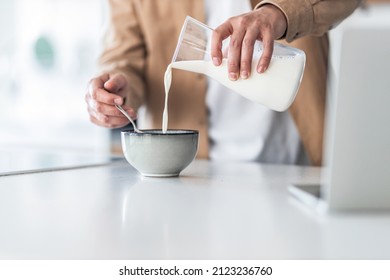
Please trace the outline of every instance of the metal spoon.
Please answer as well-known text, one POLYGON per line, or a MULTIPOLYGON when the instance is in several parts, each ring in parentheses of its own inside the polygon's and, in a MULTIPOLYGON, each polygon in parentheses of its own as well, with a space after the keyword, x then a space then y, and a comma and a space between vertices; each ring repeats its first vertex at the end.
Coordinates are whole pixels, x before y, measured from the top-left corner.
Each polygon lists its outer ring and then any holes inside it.
POLYGON ((131 123, 133 127, 135 132, 139 133, 143 133, 142 131, 137 128, 135 123, 126 111, 119 105, 115 105, 116 108, 125 116, 126 116, 131 123))

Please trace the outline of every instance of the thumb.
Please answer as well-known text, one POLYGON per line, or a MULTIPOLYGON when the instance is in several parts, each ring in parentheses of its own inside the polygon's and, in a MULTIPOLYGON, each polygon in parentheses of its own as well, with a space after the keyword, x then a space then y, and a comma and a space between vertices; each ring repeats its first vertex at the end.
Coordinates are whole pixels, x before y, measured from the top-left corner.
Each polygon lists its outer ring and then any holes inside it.
POLYGON ((104 88, 108 91, 112 93, 117 93, 127 85, 127 81, 123 74, 113 74, 115 75, 110 75, 109 79, 104 83, 104 88))

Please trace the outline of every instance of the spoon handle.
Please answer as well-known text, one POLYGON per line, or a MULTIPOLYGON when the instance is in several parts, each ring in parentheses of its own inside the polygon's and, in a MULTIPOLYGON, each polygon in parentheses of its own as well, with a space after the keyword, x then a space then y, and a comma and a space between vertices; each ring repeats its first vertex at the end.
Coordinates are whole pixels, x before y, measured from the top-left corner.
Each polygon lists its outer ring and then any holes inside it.
POLYGON ((119 105, 115 105, 115 106, 122 114, 126 116, 131 123, 133 127, 135 132, 140 133, 142 133, 142 131, 137 128, 134 121, 133 120, 127 112, 119 105))

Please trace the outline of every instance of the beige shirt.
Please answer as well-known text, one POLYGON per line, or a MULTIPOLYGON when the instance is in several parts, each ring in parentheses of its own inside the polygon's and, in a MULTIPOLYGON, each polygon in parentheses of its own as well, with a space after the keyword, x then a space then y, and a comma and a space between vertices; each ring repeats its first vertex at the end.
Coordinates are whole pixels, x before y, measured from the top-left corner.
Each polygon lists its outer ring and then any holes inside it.
MULTIPOLYGON (((188 14, 204 23, 204 7, 203 0, 109 0, 111 22, 106 38, 106 46, 100 60, 103 71, 125 73, 132 91, 126 102, 135 109, 145 105, 145 128, 161 128, 164 99, 164 91, 163 78, 166 67, 170 63, 184 19, 188 14)), ((286 0, 258 1, 251 0, 252 7, 256 8, 265 4, 277 5, 286 15, 288 26, 285 38, 292 45, 305 51, 307 58, 305 71, 301 86, 295 101, 289 110, 294 120, 306 151, 313 165, 320 165, 322 160, 322 146, 328 55, 328 41, 326 32, 354 11, 359 4, 360 0, 286 0)), ((184 71, 174 71, 169 103, 170 128, 199 129, 200 135, 199 157, 208 158, 208 120, 205 102, 206 82, 204 76, 184 71)))

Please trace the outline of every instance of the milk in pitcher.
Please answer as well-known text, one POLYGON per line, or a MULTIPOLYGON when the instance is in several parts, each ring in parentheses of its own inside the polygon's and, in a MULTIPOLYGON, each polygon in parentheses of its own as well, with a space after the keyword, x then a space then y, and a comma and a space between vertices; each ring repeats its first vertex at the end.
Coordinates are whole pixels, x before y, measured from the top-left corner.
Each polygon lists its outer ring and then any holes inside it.
POLYGON ((186 60, 173 62, 167 68, 164 80, 166 97, 163 118, 163 131, 167 131, 168 113, 167 109, 168 95, 172 79, 171 69, 174 68, 204 74, 212 78, 239 94, 248 99, 261 104, 275 111, 286 111, 294 100, 300 84, 305 63, 305 55, 297 55, 295 56, 273 56, 269 68, 263 73, 257 73, 256 67, 259 59, 253 59, 251 73, 248 79, 239 79, 235 81, 231 81, 228 76, 227 63, 227 59, 223 59, 221 66, 215 66, 211 61, 201 60, 186 60))
POLYGON ((231 81, 228 76, 227 64, 227 60, 223 58, 222 65, 215 67, 211 61, 195 60, 197 61, 180 61, 172 63, 172 68, 190 71, 204 74, 214 79, 244 97, 264 105, 269 108, 276 111, 284 111, 290 106, 294 99, 300 82, 304 65, 304 60, 303 56, 298 56, 294 57, 276 57, 272 58, 270 66, 264 73, 260 74, 256 72, 257 60, 252 61, 252 68, 250 77, 247 79, 239 79, 235 81, 231 81))

